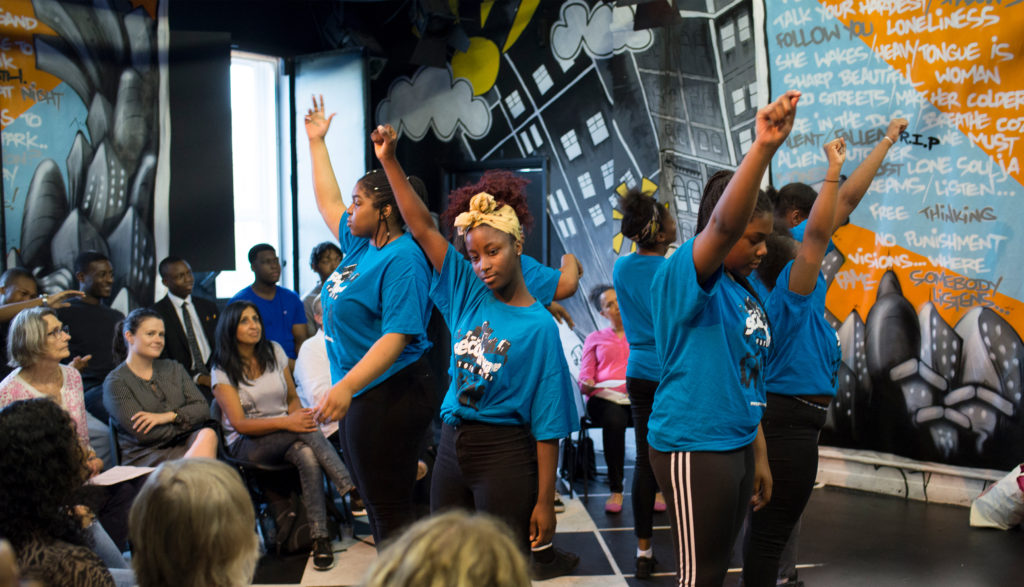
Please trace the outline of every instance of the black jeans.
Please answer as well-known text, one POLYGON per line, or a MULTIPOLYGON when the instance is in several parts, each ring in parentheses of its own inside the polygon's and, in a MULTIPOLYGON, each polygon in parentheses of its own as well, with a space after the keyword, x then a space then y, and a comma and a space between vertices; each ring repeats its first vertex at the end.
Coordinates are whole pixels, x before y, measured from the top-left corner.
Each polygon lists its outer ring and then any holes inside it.
POLYGON ((340 426, 341 447, 360 495, 366 506, 375 544, 379 549, 385 540, 398 535, 403 528, 415 521, 414 492, 419 455, 425 432, 437 407, 433 376, 425 360, 421 358, 354 399, 340 426))
POLYGON ((625 456, 625 437, 626 429, 632 424, 631 409, 629 405, 624 405, 594 396, 587 401, 587 411, 594 424, 602 428, 602 439, 608 471, 609 488, 612 493, 623 493, 623 476, 625 456))
POLYGON ((743 577, 746 587, 775 586, 778 574, 779 560, 794 527, 798 521, 809 499, 817 473, 819 433, 825 422, 827 411, 789 396, 768 394, 766 410, 762 422, 773 481, 772 499, 767 506, 751 515, 750 538, 745 551, 743 577))
POLYGON ((451 508, 459 508, 491 514, 509 525, 524 554, 530 553, 529 534, 530 519, 538 498, 537 442, 526 427, 501 426, 478 423, 465 423, 457 427, 444 424, 431 486, 431 511, 435 512, 451 508))
POLYGON ((721 586, 725 580, 731 551, 748 509, 753 487, 754 471, 753 445, 725 452, 678 452, 664 453, 650 448, 651 462, 660 486, 663 490, 670 515, 674 549, 678 563, 677 580, 680 586, 721 586))
POLYGON ((627 378, 626 383, 627 391, 630 398, 636 445, 636 464, 631 492, 631 499, 634 516, 636 537, 649 540, 653 534, 653 510, 658 484, 651 466, 647 440, 649 419, 651 414, 654 396, 659 382, 644 379, 627 378))

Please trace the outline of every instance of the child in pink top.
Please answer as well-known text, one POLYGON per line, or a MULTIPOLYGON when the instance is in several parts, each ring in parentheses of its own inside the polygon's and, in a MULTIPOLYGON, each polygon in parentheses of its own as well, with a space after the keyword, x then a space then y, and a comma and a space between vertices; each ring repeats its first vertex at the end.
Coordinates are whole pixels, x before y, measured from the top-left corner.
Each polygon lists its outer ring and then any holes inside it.
POLYGON ((587 411, 591 420, 601 428, 611 494, 605 505, 606 513, 621 513, 623 500, 623 474, 625 455, 625 431, 632 423, 630 404, 625 388, 626 372, 629 350, 618 308, 615 290, 612 286, 599 285, 590 292, 590 299, 599 313, 611 322, 611 327, 593 332, 585 339, 579 374, 580 389, 587 397, 587 411))

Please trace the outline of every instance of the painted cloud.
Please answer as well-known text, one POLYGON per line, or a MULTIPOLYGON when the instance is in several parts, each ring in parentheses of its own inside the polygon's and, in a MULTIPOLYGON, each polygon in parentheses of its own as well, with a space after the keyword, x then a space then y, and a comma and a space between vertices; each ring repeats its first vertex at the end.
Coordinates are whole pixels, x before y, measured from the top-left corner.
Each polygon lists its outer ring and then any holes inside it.
POLYGON ((562 5, 560 18, 551 29, 551 44, 554 55, 563 60, 574 60, 583 49, 593 58, 602 59, 626 51, 643 51, 650 47, 653 41, 653 35, 650 30, 632 31, 634 14, 632 7, 613 7, 606 3, 598 3, 591 8, 581 0, 569 0, 562 5))
POLYGON ((470 138, 480 138, 486 135, 491 125, 491 113, 483 99, 474 97, 472 85, 466 80, 461 78, 453 79, 450 69, 423 67, 414 74, 412 78, 402 77, 395 80, 389 89, 387 98, 378 105, 376 116, 379 123, 391 123, 399 133, 404 133, 412 139, 418 141, 424 138, 431 128, 442 141, 450 141, 460 129, 470 138))

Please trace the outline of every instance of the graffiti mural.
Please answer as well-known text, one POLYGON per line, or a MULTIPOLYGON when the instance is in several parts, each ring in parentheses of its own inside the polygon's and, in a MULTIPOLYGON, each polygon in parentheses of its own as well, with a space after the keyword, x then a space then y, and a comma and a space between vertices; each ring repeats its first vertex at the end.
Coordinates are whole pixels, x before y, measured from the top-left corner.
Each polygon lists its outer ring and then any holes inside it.
POLYGON ((152 301, 154 265, 153 212, 159 138, 159 79, 157 29, 157 0, 73 2, 54 0, 11 0, 0 11, 1 54, 0 67, 0 98, 2 102, 3 178, 7 265, 30 268, 46 291, 78 287, 72 273, 73 259, 83 250, 98 250, 110 256, 115 272, 115 304, 124 307, 152 301))
POLYGON ((862 4, 790 0, 767 2, 767 34, 774 94, 792 86, 803 90, 799 124, 772 165, 776 185, 797 181, 818 185, 824 166, 820 145, 837 136, 846 136, 851 164, 860 161, 880 139, 890 118, 907 118, 911 124, 892 148, 859 209, 833 239, 838 249, 827 261, 830 284, 827 308, 842 338, 843 362, 838 400, 833 407, 823 440, 842 445, 868 447, 934 461, 1002 468, 1017 464, 1024 446, 1021 406, 1024 276, 1016 262, 1024 251, 1024 241, 1015 227, 1024 190, 1020 183, 1020 93, 1024 69, 1018 32, 1024 24, 1024 7, 1012 3, 971 7, 950 3, 862 4))

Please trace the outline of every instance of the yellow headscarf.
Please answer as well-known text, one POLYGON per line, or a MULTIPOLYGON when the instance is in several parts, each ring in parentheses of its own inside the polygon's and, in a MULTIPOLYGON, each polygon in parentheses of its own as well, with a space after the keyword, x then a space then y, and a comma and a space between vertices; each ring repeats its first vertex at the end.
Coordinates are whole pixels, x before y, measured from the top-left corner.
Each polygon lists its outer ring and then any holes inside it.
POLYGON ((518 218, 513 208, 504 204, 499 207, 491 194, 482 192, 473 196, 470 202, 469 210, 458 215, 453 223, 459 234, 463 235, 468 231, 477 226, 484 224, 488 225, 498 230, 512 235, 517 242, 522 241, 523 237, 521 226, 518 218))

